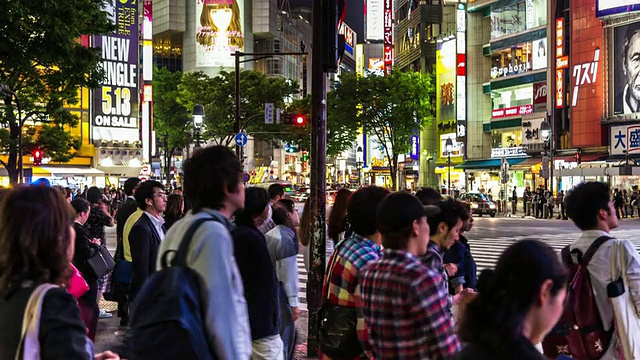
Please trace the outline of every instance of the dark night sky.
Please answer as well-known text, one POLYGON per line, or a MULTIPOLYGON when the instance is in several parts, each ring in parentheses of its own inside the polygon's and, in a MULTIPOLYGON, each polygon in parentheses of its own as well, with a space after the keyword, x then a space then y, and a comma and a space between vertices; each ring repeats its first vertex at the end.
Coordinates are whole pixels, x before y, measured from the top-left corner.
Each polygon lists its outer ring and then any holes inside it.
MULTIPOLYGON (((364 0, 347 0, 347 10, 346 14, 345 21, 358 35, 358 43, 363 43, 364 35, 364 0)), ((301 6, 312 7, 312 0, 290 0, 289 2, 291 7, 296 7, 301 6)))

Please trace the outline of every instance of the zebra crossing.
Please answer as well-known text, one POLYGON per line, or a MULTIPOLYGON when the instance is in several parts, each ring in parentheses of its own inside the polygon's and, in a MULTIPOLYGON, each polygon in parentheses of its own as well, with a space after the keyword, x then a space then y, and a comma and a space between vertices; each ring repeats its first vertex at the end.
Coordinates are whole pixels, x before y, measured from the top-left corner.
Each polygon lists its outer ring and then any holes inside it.
MULTIPOLYGON (((562 248, 578 239, 581 235, 579 232, 559 234, 530 235, 487 238, 474 238, 474 233, 473 231, 468 235, 471 252, 477 264, 478 272, 488 268, 493 268, 497 262, 501 254, 511 245, 518 241, 526 239, 536 239, 541 240, 553 248, 556 252, 560 252, 562 248)), ((304 266, 303 255, 299 254, 297 257, 297 262, 299 274, 299 292, 300 310, 307 310, 306 294, 308 274, 304 266)), ((630 240, 640 253, 640 230, 635 229, 613 230, 610 234, 617 238, 630 240)))

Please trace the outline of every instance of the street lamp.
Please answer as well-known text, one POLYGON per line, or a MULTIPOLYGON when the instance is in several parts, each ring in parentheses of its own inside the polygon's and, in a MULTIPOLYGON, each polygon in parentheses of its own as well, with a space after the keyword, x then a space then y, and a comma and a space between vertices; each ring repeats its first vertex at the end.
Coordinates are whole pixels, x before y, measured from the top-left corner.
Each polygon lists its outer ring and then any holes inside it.
POLYGON ((203 105, 199 104, 194 105, 193 114, 193 118, 194 126, 196 130, 196 143, 195 147, 198 148, 200 147, 200 131, 202 127, 203 123, 203 119, 205 115, 204 109, 203 105))
POLYGON ((445 142, 445 147, 447 151, 448 165, 448 185, 447 194, 451 196, 451 152, 453 148, 453 141, 451 138, 447 138, 445 142))
POLYGON ((356 150, 356 162, 358 174, 358 179, 360 187, 362 184, 362 178, 361 173, 363 162, 363 148, 359 145, 356 150))

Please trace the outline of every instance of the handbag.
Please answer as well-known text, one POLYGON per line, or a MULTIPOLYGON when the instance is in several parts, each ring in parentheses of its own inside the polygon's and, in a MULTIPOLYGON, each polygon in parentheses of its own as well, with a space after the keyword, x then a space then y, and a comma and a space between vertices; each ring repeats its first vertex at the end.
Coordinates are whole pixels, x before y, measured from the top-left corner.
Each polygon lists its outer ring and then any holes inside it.
POLYGON ((70 279, 68 288, 67 289, 70 294, 76 299, 80 298, 83 295, 90 289, 88 284, 78 269, 72 264, 69 264, 73 271, 73 273, 70 279))
POLYGON ((319 346, 323 354, 335 360, 346 359, 352 359, 358 356, 364 352, 357 335, 357 320, 358 316, 356 307, 349 307, 336 305, 329 303, 329 284, 330 278, 336 263, 337 255, 341 247, 346 241, 341 241, 336 247, 333 258, 327 273, 327 296, 324 300, 321 308, 319 312, 319 323, 318 336, 319 346))
POLYGON ((624 242, 616 239, 611 246, 611 263, 612 279, 617 279, 607 286, 607 291, 613 310, 614 326, 616 334, 618 347, 618 351, 623 355, 622 359, 627 360, 640 360, 640 317, 635 308, 629 290, 629 278, 627 272, 627 254, 624 248, 624 242))
POLYGON ((50 289, 59 287, 48 283, 44 283, 35 288, 29 299, 24 313, 21 334, 21 338, 15 356, 15 360, 40 360, 40 349, 39 336, 40 320, 43 300, 46 294, 50 289))
POLYGON ((108 250, 105 246, 99 246, 96 252, 93 256, 86 260, 88 265, 90 266, 97 278, 102 278, 114 269, 115 265, 114 259, 108 250))

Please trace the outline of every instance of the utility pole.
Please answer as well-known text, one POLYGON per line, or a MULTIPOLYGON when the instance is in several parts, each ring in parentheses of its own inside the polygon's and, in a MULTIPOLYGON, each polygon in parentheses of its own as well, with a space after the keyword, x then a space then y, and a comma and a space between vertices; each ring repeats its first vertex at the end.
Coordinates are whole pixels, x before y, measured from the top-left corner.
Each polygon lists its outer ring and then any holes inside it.
POLYGON ((308 339, 307 356, 316 358, 318 351, 318 344, 317 331, 319 323, 319 311, 322 301, 322 287, 325 269, 326 235, 326 99, 326 75, 323 69, 324 33, 325 25, 323 19, 324 11, 329 2, 321 0, 314 0, 312 11, 312 25, 313 29, 312 40, 312 86, 311 90, 312 100, 310 161, 311 174, 310 181, 310 210, 311 231, 310 238, 310 267, 308 276, 307 299, 309 313, 308 322, 308 339))

